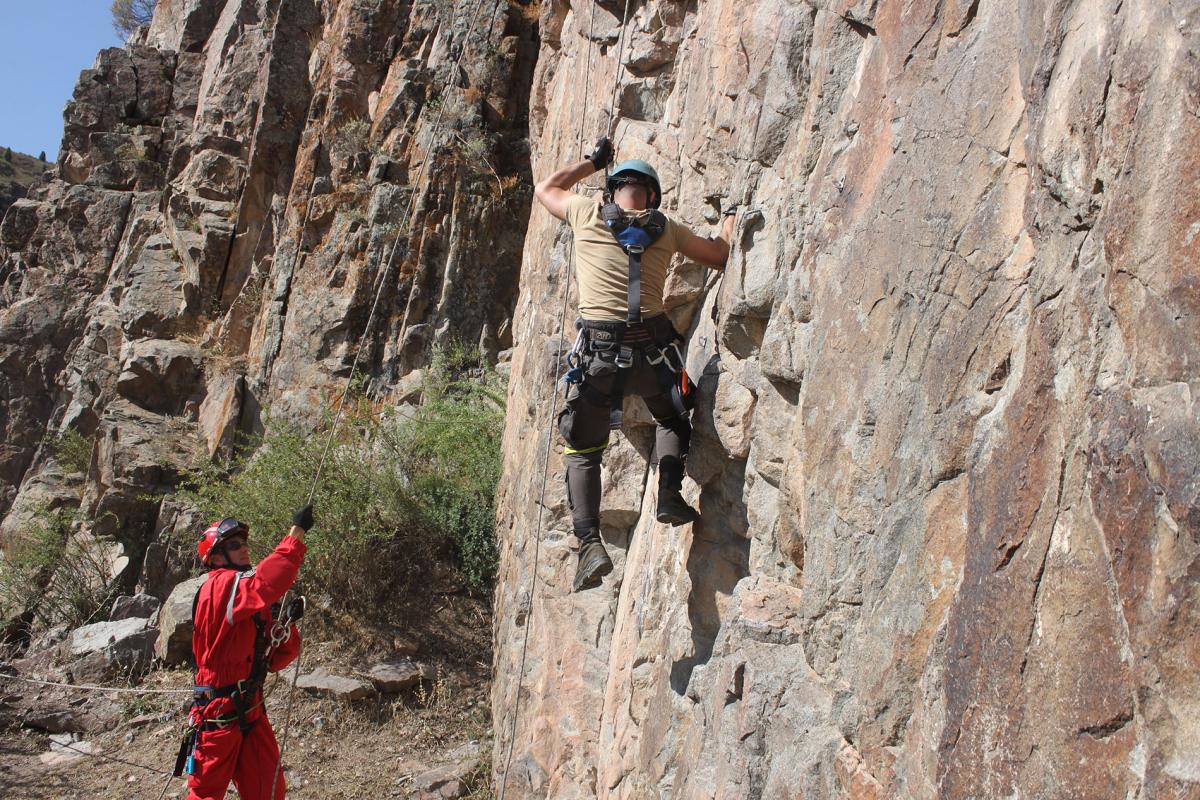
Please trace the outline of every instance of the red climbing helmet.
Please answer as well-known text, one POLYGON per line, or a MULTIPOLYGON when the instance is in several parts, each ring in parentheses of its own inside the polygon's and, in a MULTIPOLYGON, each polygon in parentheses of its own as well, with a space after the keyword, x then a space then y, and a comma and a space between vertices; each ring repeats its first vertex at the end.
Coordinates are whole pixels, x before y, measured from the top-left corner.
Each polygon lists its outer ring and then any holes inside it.
POLYGON ((209 566, 209 557, 228 539, 239 536, 248 540, 248 526, 234 518, 226 518, 216 522, 212 523, 202 534, 197 546, 200 559, 205 566, 209 566))

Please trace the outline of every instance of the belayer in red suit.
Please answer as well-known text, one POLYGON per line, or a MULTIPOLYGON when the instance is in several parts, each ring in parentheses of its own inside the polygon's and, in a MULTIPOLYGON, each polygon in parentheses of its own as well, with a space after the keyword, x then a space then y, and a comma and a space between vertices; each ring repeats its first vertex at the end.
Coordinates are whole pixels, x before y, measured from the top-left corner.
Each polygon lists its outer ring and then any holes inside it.
POLYGON ((243 800, 267 800, 275 784, 274 800, 286 797, 276 737, 263 707, 263 683, 267 674, 284 668, 297 657, 301 643, 295 622, 303 612, 303 599, 297 598, 281 611, 278 605, 295 580, 305 552, 304 534, 314 524, 311 504, 293 514, 293 526, 272 553, 253 568, 250 563, 247 525, 229 517, 206 528, 198 545, 201 560, 210 573, 197 595, 194 607, 193 651, 197 667, 194 705, 191 710, 189 732, 181 749, 175 772, 188 771, 189 800, 222 800, 232 779, 243 800))

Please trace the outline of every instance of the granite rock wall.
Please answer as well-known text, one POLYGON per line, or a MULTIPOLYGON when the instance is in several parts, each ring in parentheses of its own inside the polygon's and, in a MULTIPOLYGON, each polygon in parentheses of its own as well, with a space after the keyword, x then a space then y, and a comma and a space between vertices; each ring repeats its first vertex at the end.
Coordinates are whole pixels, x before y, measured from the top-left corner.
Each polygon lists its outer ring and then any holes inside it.
POLYGON ((611 93, 618 157, 649 159, 663 175, 665 210, 703 233, 713 232, 723 202, 747 201, 724 277, 680 260, 668 285, 670 315, 689 340, 688 362, 702 389, 685 493, 704 514, 696 525, 673 529, 653 522, 652 422, 637 403, 605 455, 604 535, 617 567, 601 588, 572 595, 573 547, 562 481, 561 441, 546 436, 556 398, 556 350, 571 337, 568 231, 539 208, 531 216, 518 307, 500 517, 502 568, 496 596, 495 772, 508 797, 865 798, 1200 798, 1200 505, 1200 221, 1200 3, 1135 1, 817 0, 751 3, 637 1, 622 26, 623 3, 545 3, 531 109, 534 177, 547 174, 605 131, 611 93))

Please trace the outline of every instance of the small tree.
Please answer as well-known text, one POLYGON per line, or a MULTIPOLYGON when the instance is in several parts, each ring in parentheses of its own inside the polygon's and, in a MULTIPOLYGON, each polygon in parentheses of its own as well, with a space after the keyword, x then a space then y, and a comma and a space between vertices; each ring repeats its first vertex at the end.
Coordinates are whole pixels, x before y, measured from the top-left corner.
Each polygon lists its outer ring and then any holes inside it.
POLYGON ((46 162, 47 158, 45 151, 41 151, 38 157, 39 161, 44 162, 42 163, 46 162))
POLYGON ((11 148, 6 147, 4 157, 5 162, 12 162, 12 153, 11 148))
POLYGON ((126 39, 140 27, 151 22, 158 0, 113 0, 111 8, 114 29, 122 38, 126 39))

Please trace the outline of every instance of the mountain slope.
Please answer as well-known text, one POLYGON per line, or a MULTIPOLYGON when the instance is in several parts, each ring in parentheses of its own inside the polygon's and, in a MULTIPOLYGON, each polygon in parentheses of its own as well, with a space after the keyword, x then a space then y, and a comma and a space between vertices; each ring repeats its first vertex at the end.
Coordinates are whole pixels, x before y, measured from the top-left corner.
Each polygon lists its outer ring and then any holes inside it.
POLYGON ((52 165, 31 156, 0 146, 0 219, 4 214, 10 205, 25 195, 29 187, 47 169, 52 165))

